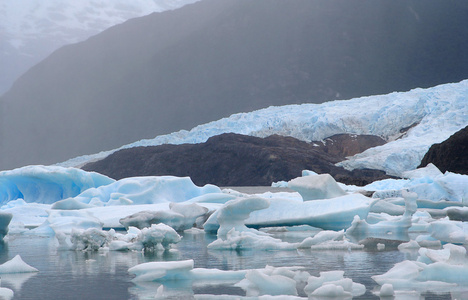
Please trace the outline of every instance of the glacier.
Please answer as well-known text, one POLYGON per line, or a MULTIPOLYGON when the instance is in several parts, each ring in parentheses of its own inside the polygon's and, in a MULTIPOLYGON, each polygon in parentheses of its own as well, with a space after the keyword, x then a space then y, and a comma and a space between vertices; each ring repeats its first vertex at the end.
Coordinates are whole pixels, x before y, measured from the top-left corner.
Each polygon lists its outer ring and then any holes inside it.
POLYGON ((260 137, 265 137, 275 134, 294 137, 306 141, 319 141, 333 135, 343 133, 377 135, 386 140, 387 144, 369 149, 338 164, 348 169, 363 168, 381 169, 391 175, 401 176, 404 171, 416 169, 424 155, 432 144, 442 142, 454 133, 468 125, 468 107, 467 103, 468 87, 468 79, 458 83, 445 84, 426 89, 419 88, 406 92, 396 92, 389 94, 327 102, 320 104, 306 104, 271 107, 247 113, 241 113, 216 121, 197 126, 189 131, 183 130, 151 139, 142 140, 108 151, 104 151, 96 154, 77 157, 58 164, 62 166, 81 166, 89 162, 101 159, 120 149, 142 146, 150 146, 166 144, 201 143, 213 136, 229 132, 260 137))

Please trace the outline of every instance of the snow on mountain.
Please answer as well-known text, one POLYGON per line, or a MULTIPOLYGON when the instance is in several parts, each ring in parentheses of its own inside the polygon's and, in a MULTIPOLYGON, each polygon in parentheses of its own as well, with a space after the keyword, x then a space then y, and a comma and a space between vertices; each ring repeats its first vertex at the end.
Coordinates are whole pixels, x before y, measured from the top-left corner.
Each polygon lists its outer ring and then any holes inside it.
POLYGON ((349 169, 360 168, 370 168, 384 170, 389 174, 399 176, 404 171, 415 169, 431 145, 443 141, 468 124, 468 79, 459 83, 446 84, 427 89, 415 89, 408 92, 395 92, 390 94, 335 101, 318 104, 308 104, 271 107, 247 113, 234 114, 227 118, 197 126, 189 131, 183 130, 151 139, 142 140, 116 149, 92 155, 78 157, 60 164, 64 166, 79 166, 91 161, 99 160, 120 149, 142 146, 169 144, 198 143, 204 142, 210 137, 224 133, 230 132, 261 137, 265 137, 274 134, 294 137, 306 141, 321 140, 332 135, 341 133, 378 135, 389 142, 385 145, 372 148, 339 164, 349 169))
POLYGON ((131 1, 119 0, 106 1, 102 0, 63 1, 57 0, 27 0, 21 1, 7 0, 0 3, 0 66, 0 94, 6 91, 16 78, 29 68, 63 45, 79 42, 112 26, 123 22, 129 19, 167 10, 175 9, 198 0, 135 0, 131 1))

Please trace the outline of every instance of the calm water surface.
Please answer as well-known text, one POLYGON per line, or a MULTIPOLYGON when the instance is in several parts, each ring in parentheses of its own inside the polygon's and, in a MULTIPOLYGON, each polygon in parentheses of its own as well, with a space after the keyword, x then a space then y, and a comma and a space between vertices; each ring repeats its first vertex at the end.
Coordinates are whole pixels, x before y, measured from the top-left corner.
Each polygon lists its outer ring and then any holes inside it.
MULTIPOLYGON (((377 251, 246 251, 243 252, 206 250, 206 245, 217 237, 201 233, 186 233, 180 243, 174 246, 171 251, 153 253, 57 251, 55 238, 43 238, 32 236, 11 236, 0 250, 0 264, 20 254, 25 262, 37 268, 40 272, 33 274, 2 275, 1 286, 13 289, 15 293, 14 299, 148 299, 154 298, 160 283, 133 284, 132 277, 127 272, 129 268, 143 262, 194 259, 195 267, 212 268, 228 270, 263 268, 267 265, 278 267, 283 266, 303 266, 311 275, 318 276, 320 271, 345 270, 345 276, 365 285, 367 289, 366 294, 354 299, 379 299, 370 292, 377 286, 370 276, 385 273, 396 263, 406 259, 416 259, 415 253, 403 253, 397 250, 377 251)), ((186 283, 173 283, 165 286, 165 291, 175 299, 191 299, 193 294, 230 294, 245 295, 244 290, 228 285, 222 286, 216 285, 192 286, 186 283)), ((420 299, 451 299, 450 295, 426 295, 420 299)))

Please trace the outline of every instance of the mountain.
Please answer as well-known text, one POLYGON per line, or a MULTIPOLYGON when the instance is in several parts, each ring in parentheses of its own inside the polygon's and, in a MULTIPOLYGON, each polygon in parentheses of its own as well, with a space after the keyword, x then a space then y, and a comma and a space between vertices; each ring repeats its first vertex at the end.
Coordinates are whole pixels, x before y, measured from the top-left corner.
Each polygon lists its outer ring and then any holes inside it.
MULTIPOLYGON (((454 133, 468 125, 468 107, 466 103, 468 95, 468 79, 459 83, 446 84, 426 89, 415 89, 408 92, 397 92, 385 95, 364 97, 347 100, 325 102, 321 104, 307 104, 272 107, 247 113, 234 114, 227 118, 197 126, 189 131, 183 130, 151 139, 141 140, 112 150, 75 158, 59 164, 63 166, 81 166, 89 162, 100 160, 119 150, 143 146, 153 146, 167 144, 195 144, 205 142, 211 137, 225 133, 235 133, 259 137, 266 137, 273 135, 289 136, 307 142, 324 140, 326 152, 338 151, 327 141, 327 137, 343 134, 371 135, 378 136, 387 142, 383 145, 369 148, 361 153, 359 149, 337 164, 349 170, 358 169, 380 169, 391 175, 401 177, 404 171, 415 169, 432 144, 443 142, 454 133)), ((354 145, 348 143, 347 148, 354 149, 354 145)))
POLYGON ((432 145, 428 151, 424 156, 419 167, 424 167, 431 163, 437 166, 440 171, 444 172, 448 171, 456 173, 468 175, 468 126, 455 133, 443 142, 432 145))
POLYGON ((4 0, 0 4, 0 95, 7 91, 16 79, 28 69, 45 58, 55 50, 64 45, 79 42, 108 28, 132 18, 166 10, 178 8, 186 4, 194 2, 198 0, 135 0, 131 1, 119 0, 106 1, 102 0, 63 1, 57 0, 30 0, 26 1, 4 0))
POLYGON ((345 0, 330 1, 308 0, 285 1, 281 0, 205 0, 174 10, 133 19, 113 27, 81 43, 64 47, 30 70, 15 83, 11 90, 1 98, 0 168, 9 168, 25 164, 52 163, 83 154, 114 148, 132 141, 186 129, 236 113, 250 111, 274 105, 315 102, 408 90, 415 87, 427 87, 442 83, 458 81, 468 77, 468 58, 465 50, 468 44, 468 5, 466 1, 427 0, 423 1, 345 0))
MULTIPOLYGON (((389 178, 384 172, 375 170, 359 170, 349 171, 334 165, 345 157, 350 149, 364 149, 384 144, 381 138, 373 136, 340 135, 331 137, 325 141, 308 143, 291 137, 273 135, 265 138, 261 138, 230 133, 225 133, 208 139, 205 143, 174 145, 164 145, 144 147, 135 147, 118 151, 99 161, 87 164, 81 169, 97 172, 118 180, 128 177, 166 175, 183 176, 189 176, 196 185, 214 184, 220 186, 269 186, 272 182, 287 181, 300 176, 304 169, 313 170, 318 173, 327 173, 331 175, 338 181, 343 183, 363 186, 377 180, 389 178)), ((350 153, 356 154, 354 150, 350 153)))

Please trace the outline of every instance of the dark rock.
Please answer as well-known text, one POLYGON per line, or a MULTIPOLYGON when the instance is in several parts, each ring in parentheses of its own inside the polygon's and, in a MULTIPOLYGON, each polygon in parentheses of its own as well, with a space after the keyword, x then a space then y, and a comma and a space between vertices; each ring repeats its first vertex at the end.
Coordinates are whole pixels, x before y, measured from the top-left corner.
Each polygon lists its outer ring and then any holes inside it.
POLYGON ((440 171, 444 172, 448 171, 461 174, 468 174, 468 126, 454 134, 442 143, 432 145, 423 158, 419 167, 424 167, 431 163, 438 167, 440 171))
POLYGON ((344 159, 348 156, 352 156, 356 154, 360 153, 372 147, 380 146, 386 143, 381 137, 369 135, 342 134, 341 134, 338 134, 327 138, 320 142, 314 142, 320 146, 323 151, 337 157, 344 159))
POLYGON ((341 156, 336 156, 323 151, 312 143, 308 143, 294 138, 275 135, 265 138, 261 138, 230 133, 209 138, 207 142, 199 144, 165 145, 146 147, 139 147, 121 150, 100 161, 87 164, 82 169, 89 171, 95 171, 117 179, 135 176, 168 175, 181 176, 190 176, 195 184, 202 185, 209 183, 221 186, 255 186, 259 185, 268 186, 273 182, 282 180, 287 181, 300 176, 303 169, 313 170, 318 173, 330 173, 337 181, 349 184, 364 185, 379 179, 388 178, 383 171, 375 170, 357 170, 349 171, 333 165, 341 160, 341 156))

